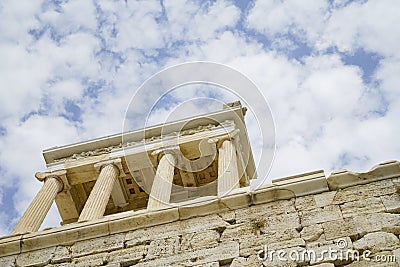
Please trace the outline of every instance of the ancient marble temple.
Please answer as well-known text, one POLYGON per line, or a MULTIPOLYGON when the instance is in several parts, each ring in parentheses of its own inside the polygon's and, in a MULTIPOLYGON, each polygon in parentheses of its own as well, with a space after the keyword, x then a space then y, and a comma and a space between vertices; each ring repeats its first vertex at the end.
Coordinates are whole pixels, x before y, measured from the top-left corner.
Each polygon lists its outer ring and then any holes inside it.
POLYGON ((112 267, 149 266, 239 267, 244 266, 311 266, 315 267, 356 266, 398 267, 400 263, 400 161, 393 160, 381 163, 364 173, 357 173, 345 170, 334 171, 328 177, 320 170, 274 179, 271 183, 258 186, 249 186, 249 181, 257 177, 256 171, 244 121, 246 109, 239 103, 229 103, 218 111, 197 117, 74 144, 47 149, 43 153, 47 166, 46 171, 36 173, 36 178, 44 184, 10 235, 0 238, 0 266, 25 267, 107 266, 112 267), (55 201, 62 220, 60 226, 39 230, 46 215, 55 201))
POLYGON ((48 171, 35 173, 36 178, 44 184, 12 232, 14 234, 38 231, 54 200, 62 219, 61 225, 98 219, 104 216, 117 214, 125 211, 154 210, 182 204, 209 196, 222 196, 237 188, 248 186, 249 180, 255 176, 254 164, 244 123, 245 109, 238 102, 225 105, 222 110, 195 118, 165 124, 79 143, 48 149, 43 152, 48 171))

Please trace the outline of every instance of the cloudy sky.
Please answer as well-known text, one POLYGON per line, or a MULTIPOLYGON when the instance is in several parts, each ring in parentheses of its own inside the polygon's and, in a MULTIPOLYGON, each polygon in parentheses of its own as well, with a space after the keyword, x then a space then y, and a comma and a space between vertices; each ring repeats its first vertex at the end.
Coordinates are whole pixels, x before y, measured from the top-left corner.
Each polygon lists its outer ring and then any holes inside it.
MULTIPOLYGON (((400 157, 400 87, 400 31, 397 27, 400 2, 396 0, 356 1, 296 1, 265 0, 259 1, 108 1, 14 1, 0 1, 0 235, 8 234, 42 185, 34 179, 34 173, 45 169, 41 151, 50 147, 121 132, 126 109, 133 94, 147 78, 166 67, 187 61, 202 60, 226 64, 237 69, 254 81, 267 99, 275 120, 277 152, 268 179, 324 168, 327 175, 334 170, 345 168, 355 171, 368 171, 374 164, 400 157)), ((226 102, 226 94, 215 89, 187 88, 175 92, 155 110, 151 123, 156 123, 184 100, 200 96, 226 102)), ((58 226, 59 219, 54 206, 42 227, 58 226)), ((189 108, 198 112, 209 112, 208 107, 194 103, 189 108)), ((144 100, 143 105, 153 105, 144 100)))

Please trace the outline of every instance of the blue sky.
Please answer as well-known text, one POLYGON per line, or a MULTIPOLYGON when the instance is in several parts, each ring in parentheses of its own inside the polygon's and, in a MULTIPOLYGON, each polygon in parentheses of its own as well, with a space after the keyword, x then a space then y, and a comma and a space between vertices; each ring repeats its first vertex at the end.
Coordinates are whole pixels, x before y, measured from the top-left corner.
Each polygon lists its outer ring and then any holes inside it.
MULTIPOLYGON (((0 2, 0 119, 0 235, 8 234, 41 186, 34 178, 34 173, 46 169, 40 151, 50 147, 121 132, 125 111, 134 92, 147 78, 166 67, 179 63, 196 60, 204 60, 227 64, 242 72, 256 83, 268 101, 275 119, 277 151, 269 179, 323 168, 328 175, 333 170, 345 168, 355 171, 366 171, 380 162, 400 158, 400 128, 398 120, 400 116, 400 51, 398 47, 400 32, 397 28, 400 2, 395 0, 357 1, 280 1, 276 0, 250 1, 43 1, 26 1, 22 3, 8 0, 0 2)), ((168 96, 167 100, 159 102, 174 104, 157 106, 152 122, 157 123, 182 101, 199 96, 214 97, 221 101, 231 100, 231 96, 222 91, 183 88, 168 96)), ((43 227, 58 225, 59 219, 56 210, 53 206, 43 227)), ((249 129, 253 144, 258 144, 254 123, 250 122, 249 129)), ((193 112, 207 112, 204 106, 194 104, 186 106, 193 112)), ((152 106, 143 99, 143 105, 152 106)))

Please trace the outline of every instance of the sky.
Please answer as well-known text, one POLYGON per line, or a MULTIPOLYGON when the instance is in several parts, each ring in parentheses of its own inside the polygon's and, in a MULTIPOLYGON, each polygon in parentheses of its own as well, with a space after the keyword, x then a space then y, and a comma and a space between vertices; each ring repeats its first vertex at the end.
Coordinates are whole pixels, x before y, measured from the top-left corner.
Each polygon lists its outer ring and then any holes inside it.
MULTIPOLYGON (((328 176, 333 170, 346 169, 358 172, 367 171, 376 164, 390 160, 398 160, 400 155, 400 59, 398 19, 400 12, 400 1, 394 0, 358 1, 330 0, 301 1, 266 0, 242 1, 157 1, 86 1, 9 1, 0 1, 0 165, 0 235, 8 235, 42 185, 34 177, 35 172, 46 170, 42 154, 43 149, 121 132, 125 113, 132 97, 144 81, 164 68, 190 61, 209 61, 225 64, 241 72, 254 82, 267 100, 274 118, 276 142, 275 157, 267 180, 320 169, 328 176)), ((211 98, 223 102, 232 99, 222 88, 184 88, 173 92, 157 105, 149 122, 158 123, 184 101, 199 97, 211 98)), ((41 228, 57 226, 61 222, 54 205, 41 228)), ((200 114, 215 106, 201 105, 199 101, 184 105, 188 111, 200 114)), ((249 133, 252 144, 257 146, 254 123, 249 121, 249 133)), ((148 108, 154 104, 143 99, 142 106, 148 108)))

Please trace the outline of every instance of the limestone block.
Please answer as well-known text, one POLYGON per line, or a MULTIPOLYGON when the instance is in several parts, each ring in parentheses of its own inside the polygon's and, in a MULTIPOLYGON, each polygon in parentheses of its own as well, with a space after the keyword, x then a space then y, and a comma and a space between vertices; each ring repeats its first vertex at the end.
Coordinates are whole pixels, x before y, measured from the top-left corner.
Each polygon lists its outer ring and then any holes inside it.
POLYGON ((0 257, 0 266, 9 267, 14 267, 15 265, 16 260, 16 256, 7 256, 3 257, 0 257))
POLYGON ((351 237, 357 235, 358 231, 353 219, 349 218, 345 218, 347 219, 342 219, 328 222, 322 223, 322 228, 323 228, 326 240, 330 240, 335 239, 342 237, 350 236, 351 237))
POLYGON ((314 209, 316 208, 316 204, 313 195, 307 195, 309 196, 299 197, 295 199, 295 204, 296 210, 307 210, 314 209))
POLYGON ((310 265, 318 264, 323 263, 332 263, 336 265, 342 265, 348 262, 345 256, 347 251, 353 249, 353 245, 351 240, 348 236, 340 239, 340 245, 338 242, 339 240, 323 241, 319 241, 307 243, 306 247, 310 254, 310 265), (331 255, 334 257, 330 257, 327 251, 336 251, 331 255), (345 246, 340 246, 343 245, 345 246))
POLYGON ((265 229, 271 230, 288 229, 292 229, 301 227, 300 223, 300 219, 297 213, 288 213, 290 214, 285 214, 273 216, 266 217, 265 220, 265 229))
POLYGON ((126 247, 130 247, 146 243, 147 240, 149 243, 156 238, 160 239, 165 238, 176 236, 180 235, 180 230, 178 226, 179 222, 170 223, 163 225, 159 225, 147 228, 139 229, 127 233, 125 239, 125 243, 126 247))
POLYGON ((222 203, 216 198, 215 198, 205 202, 197 203, 178 207, 179 213, 179 217, 181 220, 200 216, 212 214, 218 212, 226 211, 230 209, 222 203))
POLYGON ((22 253, 17 256, 16 262, 17 266, 26 267, 35 267, 44 266, 50 263, 52 257, 56 248, 54 247, 49 247, 51 248, 42 249, 26 253, 22 253))
POLYGON ((170 208, 166 209, 152 211, 148 211, 146 210, 141 212, 137 212, 130 216, 119 218, 118 217, 109 219, 109 231, 111 234, 125 232, 140 228, 151 227, 149 226, 159 225, 172 222, 179 220, 179 215, 178 208, 170 208))
POLYGON ((145 245, 137 245, 139 246, 134 246, 129 248, 113 251, 108 253, 107 257, 108 259, 108 265, 114 263, 122 264, 124 266, 128 266, 133 265, 137 263, 144 258, 146 251, 145 245))
POLYGON ((286 189, 283 189, 278 186, 269 185, 267 186, 262 186, 254 191, 252 193, 252 202, 257 205, 260 204, 273 202, 281 200, 288 200, 293 198, 296 196, 294 192, 290 190, 286 189))
POLYGON ((279 242, 281 242, 287 240, 295 239, 300 237, 300 233, 295 229, 281 229, 273 231, 267 231, 263 228, 261 228, 261 235, 264 236, 268 243, 279 242))
POLYGON ((339 206, 333 205, 329 206, 327 206, 322 208, 318 208, 311 210, 307 210, 299 212, 301 220, 302 226, 307 226, 315 224, 341 219, 342 215, 339 206))
POLYGON ((108 226, 105 218, 88 222, 71 224, 48 230, 37 232, 27 234, 23 236, 23 241, 21 247, 22 252, 26 252, 43 248, 47 248, 51 246, 64 245, 70 245, 77 241, 104 236, 104 233, 108 233, 108 226))
POLYGON ((301 231, 300 233, 301 237, 302 238, 306 241, 309 242, 317 240, 321 235, 324 232, 322 226, 318 224, 314 225, 312 225, 304 227, 301 231))
POLYGON ((308 263, 309 259, 305 253, 305 248, 300 247, 296 247, 280 249, 275 250, 268 247, 263 247, 262 251, 257 251, 257 255, 262 258, 263 266, 286 267, 303 266, 308 263))
POLYGON ((397 161, 388 161, 375 166, 369 171, 364 173, 358 173, 350 172, 346 170, 342 170, 333 172, 327 179, 327 181, 331 190, 335 190, 339 188, 345 188, 351 186, 370 183, 371 182, 381 180, 388 180, 397 176, 398 176, 400 169, 400 163, 397 161))
POLYGON ((357 216, 353 218, 354 224, 357 229, 357 234, 364 235, 370 232, 380 231, 393 232, 391 233, 398 231, 400 228, 400 214, 382 213, 378 213, 374 214, 368 214, 357 216))
POLYGON ((393 255, 395 256, 396 260, 396 261, 400 262, 400 249, 397 249, 393 251, 393 255))
POLYGON ((188 251, 154 259, 149 261, 141 262, 135 265, 139 267, 143 266, 147 266, 151 267, 156 266, 194 266, 198 265, 202 266, 207 263, 212 262, 220 262, 229 261, 239 256, 239 244, 233 241, 229 241, 220 243, 217 247, 210 248, 206 248, 190 251, 188 251))
POLYGON ((332 263, 320 263, 322 264, 313 265, 313 267, 334 267, 336 266, 332 263))
POLYGON ((218 261, 214 262, 211 262, 198 265, 193 266, 195 267, 219 267, 220 265, 218 261))
POLYGON ((263 247, 263 246, 272 244, 273 242, 275 247, 287 247, 300 245, 304 245, 304 241, 300 239, 300 235, 296 229, 285 229, 283 228, 275 230, 267 230, 261 226, 261 230, 259 229, 260 225, 257 225, 251 222, 236 224, 227 227, 220 237, 222 242, 229 240, 238 241, 240 245, 240 256, 248 256, 255 253, 263 247))
POLYGON ((149 260, 154 259, 161 256, 177 254, 180 250, 180 242, 179 237, 171 237, 169 238, 163 239, 159 239, 151 241, 149 245, 146 247, 147 251, 146 259, 149 260))
POLYGON ((257 219, 261 217, 267 217, 275 215, 291 213, 296 212, 294 205, 294 199, 289 200, 280 200, 275 202, 262 204, 257 205, 242 209, 235 210, 236 215, 236 219, 237 223, 248 221, 250 219, 257 219))
POLYGON ((384 205, 387 212, 396 213, 400 213, 400 195, 397 193, 390 195, 381 196, 381 199, 384 205))
POLYGON ((206 216, 188 219, 189 220, 183 220, 179 222, 179 229, 183 232, 199 232, 204 230, 211 229, 223 228, 229 226, 230 224, 225 221, 219 216, 216 214, 212 214, 206 216))
POLYGON ((75 258, 73 259, 70 265, 78 267, 94 267, 101 266, 105 265, 108 261, 107 253, 100 253, 102 254, 91 255, 75 258))
POLYGON ((387 250, 392 250, 398 248, 400 244, 398 239, 395 235, 391 233, 381 232, 376 232, 372 233, 369 233, 365 235, 365 236, 358 240, 353 243, 355 249, 363 251, 365 250, 369 250, 374 253, 377 252, 387 250))
POLYGON ((192 218, 172 223, 164 224, 142 229, 138 229, 134 231, 127 233, 126 238, 126 246, 128 247, 143 243, 144 242, 153 240, 155 236, 160 239, 170 237, 177 236, 181 234, 186 233, 201 232, 210 229, 215 229, 227 227, 230 223, 225 222, 221 217, 215 214, 202 217, 192 218))
POLYGON ((57 246, 55 250, 53 258, 51 260, 52 263, 60 263, 64 262, 71 261, 71 248, 66 246, 57 246))
POLYGON ((253 226, 249 223, 243 223, 239 224, 236 224, 228 226, 221 235, 221 241, 234 240, 239 240, 243 237, 249 236, 251 235, 255 235, 255 230, 253 226))
POLYGON ((14 236, 4 237, 0 238, 0 257, 8 256, 9 255, 17 254, 21 252, 21 242, 22 236, 20 235, 16 235, 14 236))
POLYGON ((342 204, 346 202, 356 201, 365 198, 374 197, 385 195, 392 194, 396 192, 396 188, 392 181, 390 179, 378 181, 363 185, 354 186, 340 190, 338 190, 333 200, 333 204, 342 204))
POLYGON ((115 234, 117 235, 112 235, 98 238, 81 241, 75 243, 71 248, 73 258, 77 257, 81 257, 86 255, 104 252, 119 249, 124 247, 125 234, 115 234))
POLYGON ((269 244, 268 245, 269 248, 277 250, 286 248, 297 247, 303 247, 306 245, 305 241, 301 238, 296 238, 292 239, 278 242, 274 242, 269 244))
POLYGON ((222 212, 218 214, 223 220, 231 224, 231 223, 235 223, 236 222, 236 218, 235 211, 231 210, 231 211, 222 212))
POLYGON ((215 230, 204 230, 204 231, 193 233, 186 234, 182 236, 181 249, 181 250, 190 249, 190 250, 205 247, 213 247, 217 245, 220 238, 220 234, 215 230))
POLYGON ((376 213, 385 211, 385 208, 380 198, 378 197, 374 197, 370 198, 362 198, 359 200, 346 203, 340 206, 342 213, 343 217, 346 218, 369 213, 376 213))
POLYGON ((242 257, 235 258, 232 262, 230 266, 231 267, 247 267, 262 266, 262 263, 255 254, 250 256, 246 258, 242 257))
MULTIPOLYGON (((222 204, 230 209, 234 209, 241 208, 245 207, 246 208, 250 206, 252 204, 251 199, 251 195, 247 192, 239 192, 241 193, 233 194, 229 194, 222 197, 220 201, 221 201, 222 204)), ((246 189, 248 188, 244 188, 242 189, 246 189)))
POLYGON ((336 191, 332 191, 330 192, 325 192, 320 194, 314 195, 314 197, 315 205, 318 207, 323 207, 328 206, 333 204, 333 201, 337 192, 336 191))

